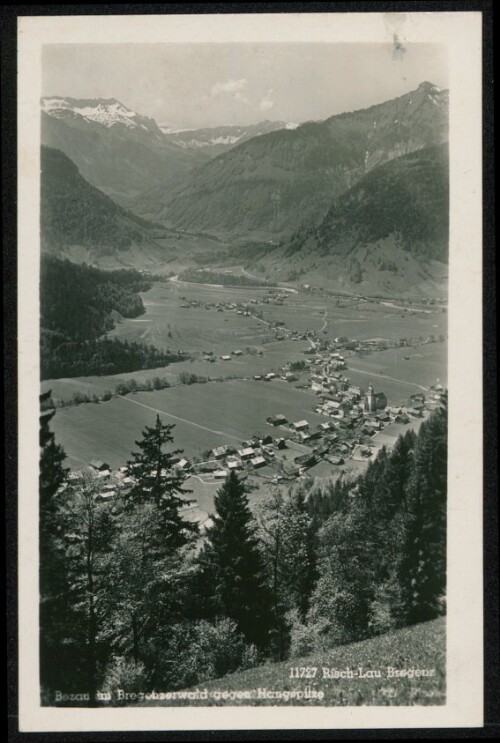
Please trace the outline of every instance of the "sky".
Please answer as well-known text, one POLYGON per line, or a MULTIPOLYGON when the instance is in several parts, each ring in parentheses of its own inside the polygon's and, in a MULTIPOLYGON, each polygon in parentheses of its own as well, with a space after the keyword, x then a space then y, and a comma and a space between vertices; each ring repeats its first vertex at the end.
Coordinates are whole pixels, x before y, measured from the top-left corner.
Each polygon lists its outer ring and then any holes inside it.
POLYGON ((200 43, 194 44, 170 43, 166 44, 84 44, 44 45, 42 65, 42 95, 47 96, 68 96, 76 98, 114 98, 138 113, 155 119, 157 123, 177 128, 199 128, 223 125, 247 125, 268 119, 295 123, 324 119, 332 115, 363 108, 396 97, 416 88, 424 80, 443 88, 448 87, 446 48, 436 44, 413 44, 403 47, 399 44, 259 43, 200 43))

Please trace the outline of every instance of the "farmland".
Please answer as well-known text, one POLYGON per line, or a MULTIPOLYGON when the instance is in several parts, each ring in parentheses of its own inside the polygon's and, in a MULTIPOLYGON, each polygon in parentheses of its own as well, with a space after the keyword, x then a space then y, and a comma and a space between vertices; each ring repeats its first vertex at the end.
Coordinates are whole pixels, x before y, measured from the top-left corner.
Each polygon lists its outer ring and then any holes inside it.
MULTIPOLYGON (((206 451, 223 444, 236 445, 258 433, 267 432, 266 417, 281 412, 291 421, 307 418, 313 430, 324 418, 314 412, 318 399, 311 391, 280 380, 269 382, 253 380, 271 371, 280 373, 288 362, 307 359, 303 352, 311 348, 311 340, 303 334, 310 330, 316 339, 333 339, 338 336, 361 340, 383 339, 393 343, 403 338, 415 345, 365 352, 346 351, 346 376, 364 391, 371 381, 377 391, 384 391, 390 403, 399 404, 440 380, 446 386, 446 314, 441 306, 422 306, 305 291, 237 288, 184 283, 174 280, 156 283, 151 290, 142 295, 146 311, 140 318, 120 320, 108 336, 154 344, 157 348, 187 351, 192 358, 162 368, 108 376, 45 380, 41 389, 51 391, 55 403, 68 403, 75 392, 98 397, 109 391, 108 400, 60 408, 51 425, 66 452, 68 466, 79 469, 93 459, 106 460, 113 469, 126 463, 144 427, 153 423, 158 413, 165 422, 174 424, 174 446, 183 450, 188 459, 202 458, 206 451), (173 386, 162 390, 142 391, 123 396, 114 396, 116 386, 133 378, 140 384, 159 376, 173 386), (179 384, 183 371, 209 381, 196 384, 179 384)), ((308 474, 319 479, 341 474, 353 476, 363 471, 367 464, 352 457, 339 467, 322 460, 311 468, 308 474)), ((217 486, 190 478, 199 493, 200 508, 209 512, 217 486)), ((390 444, 403 427, 392 424, 373 438, 374 454, 383 444, 390 444)), ((271 475, 266 467, 251 477, 257 499, 271 475)), ((303 446, 297 451, 290 449, 280 453, 288 461, 311 450, 303 446)), ((276 429, 274 436, 288 435, 286 429, 276 429)))
POLYGON ((297 389, 281 380, 269 383, 248 380, 182 386, 155 392, 144 392, 117 398, 101 404, 86 404, 60 410, 54 418, 52 426, 57 438, 65 447, 70 467, 81 467, 94 458, 106 460, 113 468, 124 464, 145 425, 152 425, 158 413, 165 422, 174 424, 175 446, 183 449, 187 456, 200 456, 203 451, 224 444, 238 444, 258 432, 267 430, 266 417, 274 412, 281 412, 290 420, 306 419, 313 425, 322 422, 323 418, 313 412, 315 397, 310 391, 297 389))
POLYGON ((244 289, 169 281, 156 285, 148 292, 141 295, 146 309, 145 315, 137 319, 123 321, 108 335, 130 340, 152 343, 160 348, 206 349, 212 346, 215 352, 225 353, 228 345, 247 346, 265 343, 270 336, 266 323, 281 321, 291 330, 302 332, 310 331, 323 332, 328 337, 345 336, 358 339, 383 338, 390 340, 446 335, 447 314, 439 307, 423 307, 355 298, 337 297, 304 292, 298 293, 289 292, 283 304, 265 303, 264 300, 271 290, 254 288, 244 289), (257 309, 262 313, 262 321, 233 312, 206 310, 205 303, 248 303, 253 299, 258 300, 251 312, 257 309), (190 301, 202 303, 198 308, 181 306, 190 301))

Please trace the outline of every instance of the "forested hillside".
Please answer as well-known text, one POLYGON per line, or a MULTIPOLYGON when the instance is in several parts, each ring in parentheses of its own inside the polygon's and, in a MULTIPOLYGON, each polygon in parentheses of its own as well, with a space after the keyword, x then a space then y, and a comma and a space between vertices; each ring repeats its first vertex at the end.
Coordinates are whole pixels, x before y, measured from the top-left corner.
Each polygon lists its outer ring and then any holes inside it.
POLYGON ((307 241, 310 250, 316 250, 319 255, 346 257, 355 249, 391 237, 395 238, 401 250, 415 257, 430 259, 446 263, 448 259, 449 219, 448 150, 446 144, 422 150, 397 158, 374 169, 363 178, 351 189, 336 199, 319 227, 312 230, 305 229, 292 240, 287 252, 291 254, 302 248, 307 241))
POLYGON ((162 366, 179 358, 178 354, 162 352, 151 346, 99 338, 114 327, 113 313, 126 317, 136 317, 144 313, 144 306, 138 292, 147 291, 151 286, 151 277, 132 270, 104 271, 83 264, 79 265, 47 255, 42 255, 41 270, 40 310, 41 314, 41 379, 99 374, 109 374, 162 366))
POLYGON ((91 249, 99 256, 125 250, 133 245, 150 245, 155 237, 163 233, 162 228, 138 217, 117 204, 110 198, 85 180, 74 163, 60 151, 46 147, 41 148, 41 228, 42 248, 56 252, 61 252, 66 248, 76 245, 91 249))
MULTIPOLYGON (((261 505, 250 510, 245 485, 233 471, 217 493, 212 525, 201 540, 180 514, 184 477, 174 466, 174 428, 157 417, 155 425, 146 427, 128 464, 128 482, 111 498, 102 491, 102 481, 89 470, 68 482, 62 466, 64 454, 50 433, 49 417, 42 416, 41 520, 42 548, 41 672, 44 704, 52 704, 57 688, 81 695, 81 704, 98 704, 96 689, 108 691, 111 703, 120 704, 118 692, 173 691, 263 664, 306 657, 445 615, 446 575, 447 411, 445 404, 422 423, 418 434, 408 431, 389 453, 385 447, 358 480, 336 483, 319 491, 307 480, 287 494, 271 491, 261 505)), ((391 665, 409 660, 402 649, 391 665)), ((366 668, 381 657, 364 657, 366 668)), ((385 703, 400 703, 387 696, 385 703)), ((435 652, 443 653, 442 640, 435 652)))

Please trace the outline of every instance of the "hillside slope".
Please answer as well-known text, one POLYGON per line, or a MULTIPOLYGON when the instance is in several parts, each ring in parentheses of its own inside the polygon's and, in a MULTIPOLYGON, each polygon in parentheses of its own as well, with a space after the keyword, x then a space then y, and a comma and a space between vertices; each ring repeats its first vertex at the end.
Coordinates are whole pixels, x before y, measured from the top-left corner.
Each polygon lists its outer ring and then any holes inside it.
POLYGON ((140 197, 133 207, 146 216, 167 220, 176 227, 203 230, 220 234, 229 233, 271 237, 291 235, 305 220, 315 225, 324 217, 333 200, 349 189, 373 168, 394 158, 447 140, 448 124, 448 94, 429 83, 422 83, 418 89, 393 100, 362 110, 334 116, 322 122, 308 122, 292 130, 281 130, 251 139, 212 160, 176 183, 174 190, 160 187, 140 197))
POLYGON ((304 282, 335 287, 339 290, 381 296, 420 296, 445 294, 445 280, 447 276, 449 229, 448 153, 446 144, 423 149, 395 159, 374 169, 334 202, 318 227, 302 226, 284 246, 273 251, 262 261, 268 276, 274 278, 296 275, 304 282))
POLYGON ((208 156, 201 150, 183 149, 170 141, 153 120, 135 113, 114 99, 99 99, 85 100, 60 97, 42 98, 41 137, 42 144, 62 151, 76 164, 85 179, 126 206, 132 196, 161 182, 184 175, 193 167, 208 160, 208 156))
POLYGON ((385 634, 372 639, 340 647, 315 655, 262 666, 201 684, 196 688, 208 690, 207 699, 192 699, 179 697, 173 701, 166 700, 142 703, 147 706, 220 705, 319 705, 323 706, 396 705, 443 705, 446 699, 445 650, 445 618, 435 620, 385 634), (317 668, 315 678, 290 679, 291 669, 297 667, 317 668), (389 668, 401 670, 417 669, 426 671, 431 675, 415 677, 391 677, 389 668), (323 668, 343 673, 348 669, 357 675, 351 678, 323 677, 323 668), (288 698, 287 693, 307 690, 310 698, 288 698), (233 698, 225 699, 217 692, 233 692, 233 698), (323 699, 317 696, 318 692, 323 692, 323 699), (362 673, 369 673, 363 679, 362 673))
POLYGON ((162 228, 138 217, 115 203, 106 195, 89 184, 80 174, 74 163, 60 151, 42 146, 41 155, 41 232, 42 250, 60 255, 73 255, 78 260, 98 260, 108 256, 125 255, 131 250, 164 252, 154 241, 165 232, 162 228))

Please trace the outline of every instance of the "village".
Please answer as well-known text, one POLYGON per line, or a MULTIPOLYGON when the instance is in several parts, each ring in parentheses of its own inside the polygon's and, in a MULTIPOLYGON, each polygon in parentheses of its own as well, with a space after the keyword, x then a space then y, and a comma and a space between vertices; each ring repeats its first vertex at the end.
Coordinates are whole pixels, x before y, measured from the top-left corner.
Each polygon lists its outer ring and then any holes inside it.
MULTIPOLYGON (((390 404, 383 390, 378 390, 370 383, 365 391, 346 377, 346 357, 338 350, 329 350, 330 347, 342 348, 342 342, 318 343, 310 337, 311 345, 304 360, 290 362, 278 372, 257 375, 254 379, 275 384, 298 382, 297 387, 308 388, 314 393, 315 402, 310 411, 326 419, 317 425, 311 424, 307 419, 291 420, 285 411, 271 411, 262 422, 262 429, 238 444, 218 444, 189 459, 179 455, 172 455, 171 462, 176 471, 207 486, 223 482, 231 471, 237 471, 241 479, 254 483, 289 486, 305 476, 338 477, 350 471, 349 466, 356 465, 353 473, 359 473, 384 445, 388 450, 393 446, 402 428, 416 426, 441 404, 445 391, 439 381, 424 392, 413 393, 402 405, 390 404)), ((125 465, 113 471, 105 461, 92 460, 89 464, 101 484, 97 498, 101 501, 110 501, 120 493, 126 493, 134 484, 133 472, 125 465)), ((190 497, 182 508, 184 518, 197 523, 202 535, 211 522, 210 513, 200 507, 195 497, 190 497)), ((77 482, 83 475, 83 469, 70 472, 68 484, 77 482)), ((227 359, 243 354, 237 349, 227 359)))

